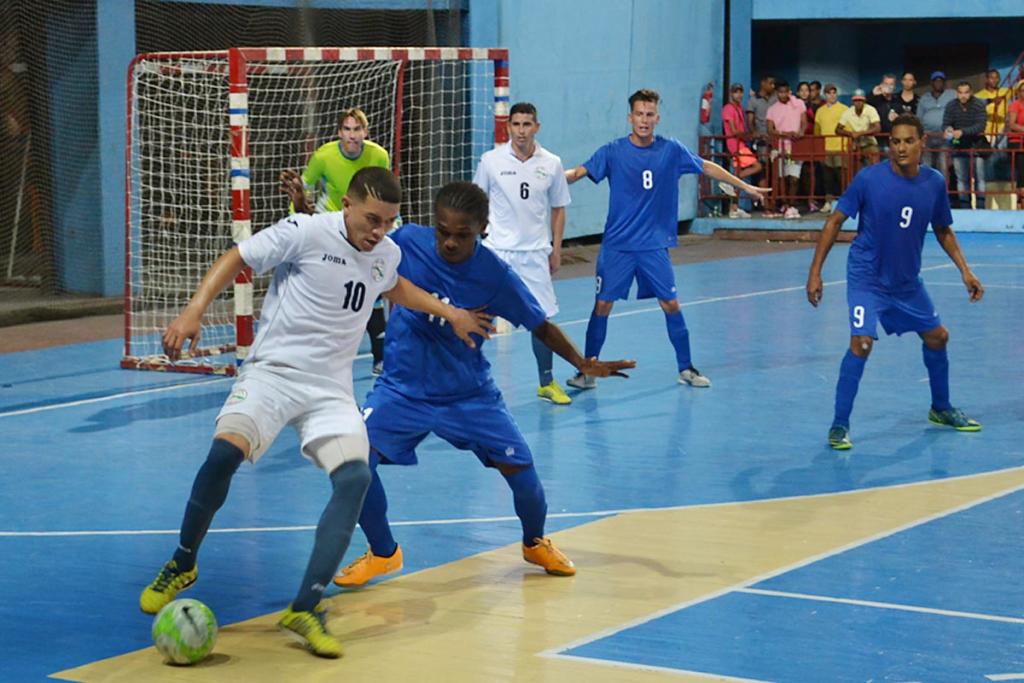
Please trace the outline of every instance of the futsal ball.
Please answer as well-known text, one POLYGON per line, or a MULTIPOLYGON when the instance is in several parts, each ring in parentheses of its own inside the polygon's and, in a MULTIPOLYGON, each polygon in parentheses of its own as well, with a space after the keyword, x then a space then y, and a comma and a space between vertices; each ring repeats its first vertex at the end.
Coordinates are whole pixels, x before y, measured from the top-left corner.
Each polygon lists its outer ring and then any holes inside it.
POLYGON ((213 613, 205 604, 193 599, 177 599, 167 604, 157 613, 152 626, 152 635, 155 647, 169 663, 183 665, 194 664, 208 655, 213 648, 216 640, 217 626, 213 613))

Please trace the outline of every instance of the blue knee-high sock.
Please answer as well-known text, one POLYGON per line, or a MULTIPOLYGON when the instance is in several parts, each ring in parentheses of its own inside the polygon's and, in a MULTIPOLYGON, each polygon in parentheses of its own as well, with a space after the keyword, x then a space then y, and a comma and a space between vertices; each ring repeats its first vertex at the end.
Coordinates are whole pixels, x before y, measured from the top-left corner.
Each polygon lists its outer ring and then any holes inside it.
POLYGON ((539 383, 541 387, 550 384, 553 380, 553 352, 542 342, 535 336, 531 335, 533 352, 537 362, 539 383))
POLYGON ((689 335, 682 312, 678 311, 674 313, 665 313, 666 324, 669 337, 675 351, 679 371, 686 370, 692 366, 689 339, 689 335))
POLYGON ((585 356, 588 358, 595 357, 599 357, 606 337, 607 332, 608 316, 601 316, 592 312, 587 328, 585 346, 585 356))
POLYGON ((186 508, 180 532, 179 543, 173 558, 179 570, 188 571, 194 567, 198 550, 207 532, 215 514, 223 504, 227 495, 231 478, 245 458, 243 451, 227 441, 220 439, 214 439, 206 460, 197 472, 186 508))
POLYGON ((528 546, 535 546, 535 539, 544 537, 544 526, 547 508, 544 491, 534 466, 526 468, 510 475, 503 475, 511 489, 513 493, 515 511, 521 521, 523 532, 523 543, 528 546))
POLYGON ((366 463, 358 461, 345 463, 333 471, 330 476, 333 488, 332 494, 322 514, 317 527, 314 546, 298 593, 291 606, 296 611, 312 611, 319 602, 325 589, 338 567, 348 547, 363 503, 364 497, 371 480, 371 471, 366 463))
POLYGON ((932 408, 939 411, 952 409, 949 398, 949 364, 946 350, 934 350, 922 344, 923 359, 928 372, 932 399, 932 408))
POLYGON ((359 525, 366 536, 373 554, 379 557, 391 557, 397 549, 397 544, 392 535, 387 519, 387 498, 375 466, 371 468, 372 478, 363 503, 362 511, 359 517, 359 525))
POLYGON ((842 361, 840 368, 840 373, 836 388, 835 413, 833 424, 838 425, 849 426, 849 421, 853 405, 866 362, 865 358, 858 357, 848 349, 842 361))

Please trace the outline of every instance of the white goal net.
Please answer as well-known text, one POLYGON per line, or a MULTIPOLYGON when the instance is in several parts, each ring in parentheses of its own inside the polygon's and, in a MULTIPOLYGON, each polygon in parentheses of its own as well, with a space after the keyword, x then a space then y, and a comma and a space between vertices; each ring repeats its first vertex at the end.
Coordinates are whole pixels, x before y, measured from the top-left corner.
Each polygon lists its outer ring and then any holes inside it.
POLYGON ((338 113, 353 106, 364 110, 370 121, 370 138, 388 150, 403 187, 402 217, 405 222, 430 223, 433 196, 445 182, 470 179, 478 156, 504 138, 508 104, 508 70, 506 50, 472 48, 246 48, 202 53, 158 53, 139 55, 130 66, 126 206, 126 283, 124 368, 233 373, 251 343, 268 279, 245 272, 206 311, 200 345, 184 360, 171 364, 161 351, 160 334, 186 304, 209 266, 233 244, 288 214, 288 199, 278 191, 278 176, 283 169, 303 170, 314 149, 338 136, 338 113))

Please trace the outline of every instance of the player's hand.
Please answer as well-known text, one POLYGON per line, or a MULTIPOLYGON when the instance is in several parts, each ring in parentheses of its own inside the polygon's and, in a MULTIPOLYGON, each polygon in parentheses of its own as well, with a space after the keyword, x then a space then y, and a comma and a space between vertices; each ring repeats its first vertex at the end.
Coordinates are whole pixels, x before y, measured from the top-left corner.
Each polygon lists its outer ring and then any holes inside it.
POLYGON ((758 200, 765 201, 772 188, 765 188, 752 185, 748 183, 744 183, 741 190, 758 200))
POLYGON ((306 195, 304 183, 300 175, 294 170, 289 169, 281 172, 279 177, 280 185, 280 190, 289 197, 296 213, 314 214, 313 208, 309 206, 306 195))
POLYGON ((600 361, 595 357, 585 359, 583 363, 577 368, 579 372, 587 376, 596 377, 605 377, 614 376, 628 378, 628 375, 621 370, 635 368, 636 362, 632 360, 600 361))
POLYGON ((984 289, 979 279, 974 275, 972 271, 968 270, 963 274, 962 278, 970 297, 970 301, 973 303, 981 300, 984 294, 984 289))
POLYGON ((490 339, 490 335, 496 331, 493 321, 493 316, 481 309, 469 310, 453 307, 453 311, 447 319, 455 334, 470 348, 476 348, 476 344, 470 335, 475 334, 485 339, 490 339))
POLYGON ((820 275, 812 272, 808 277, 806 288, 807 297, 812 306, 817 307, 822 299, 823 293, 823 284, 820 275))
POLYGON ((561 255, 560 250, 553 250, 549 255, 549 271, 551 275, 554 275, 561 266, 561 255))
POLYGON ((200 340, 202 315, 194 313, 191 308, 187 308, 173 320, 161 337, 164 352, 173 362, 180 358, 182 349, 186 340, 190 340, 189 350, 193 351, 197 348, 200 340))

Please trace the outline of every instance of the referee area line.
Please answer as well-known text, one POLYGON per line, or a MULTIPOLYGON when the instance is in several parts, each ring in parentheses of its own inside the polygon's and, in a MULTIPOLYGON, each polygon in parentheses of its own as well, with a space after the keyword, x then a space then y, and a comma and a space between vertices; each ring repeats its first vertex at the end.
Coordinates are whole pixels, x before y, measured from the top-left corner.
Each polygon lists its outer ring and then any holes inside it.
MULTIPOLYGON (((647 507, 622 508, 594 511, 549 513, 546 519, 596 518, 635 513, 664 512, 791 501, 810 500, 819 498, 848 496, 872 491, 908 489, 932 484, 937 481, 948 482, 966 481, 976 478, 1020 471, 1024 471, 1024 465, 1010 467, 938 479, 932 479, 888 485, 881 485, 836 491, 752 499, 748 500, 647 507)), ((179 535, 180 529, 28 531, 0 530, 0 538, 55 538, 78 537, 179 535)), ((462 524, 484 524, 506 522, 520 522, 516 515, 504 516, 394 521, 388 522, 394 527, 440 526, 462 524)), ((206 533, 217 534, 301 532, 316 530, 317 525, 307 525, 252 527, 212 528, 206 533)), ((1008 495, 1024 488, 1020 485, 999 495, 1008 495)))
MULTIPOLYGON (((211 384, 231 380, 235 377, 220 377, 215 378, 119 393, 73 401, 57 402, 4 412, 0 412, 0 419, 92 404, 136 396, 173 391, 178 389, 211 384)), ((699 299, 679 303, 682 309, 706 304, 746 299, 805 290, 805 285, 793 286, 699 299)), ((609 318, 617 318, 662 311, 660 306, 634 309, 610 314, 609 318)), ((583 324, 589 321, 589 317, 566 321, 555 321, 562 327, 583 324)), ((921 272, 952 268, 954 264, 942 264, 922 268, 921 272)), ((824 287, 846 284, 846 279, 823 282, 824 287)), ((354 360, 371 359, 372 354, 365 353, 355 356, 354 360)), ((527 333, 522 329, 517 329, 505 335, 527 333)))

